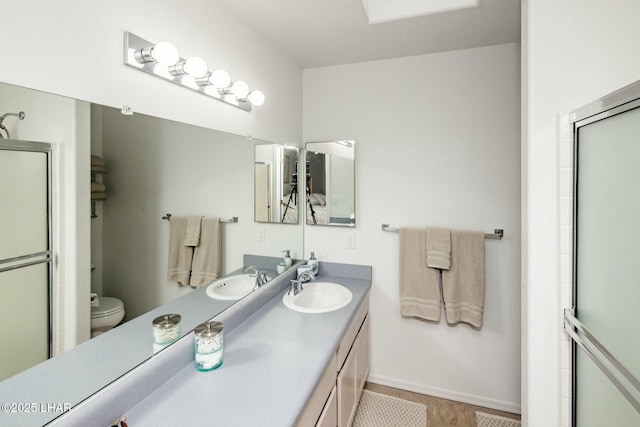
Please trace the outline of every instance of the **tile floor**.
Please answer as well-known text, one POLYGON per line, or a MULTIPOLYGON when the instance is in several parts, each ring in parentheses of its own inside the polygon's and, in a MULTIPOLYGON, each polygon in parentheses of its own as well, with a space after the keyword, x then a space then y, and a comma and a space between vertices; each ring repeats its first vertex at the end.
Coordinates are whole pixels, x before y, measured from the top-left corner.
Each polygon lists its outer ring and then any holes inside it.
POLYGON ((415 402, 422 403, 427 405, 427 427, 476 427, 476 417, 475 412, 478 411, 514 419, 520 420, 520 415, 462 403, 394 388, 366 382, 365 389, 415 402))

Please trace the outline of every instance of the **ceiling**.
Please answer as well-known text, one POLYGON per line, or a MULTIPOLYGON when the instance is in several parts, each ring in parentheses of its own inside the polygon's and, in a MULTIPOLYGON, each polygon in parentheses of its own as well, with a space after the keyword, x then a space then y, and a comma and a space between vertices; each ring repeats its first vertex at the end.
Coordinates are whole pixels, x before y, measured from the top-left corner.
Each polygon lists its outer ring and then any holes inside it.
POLYGON ((444 10, 456 1, 450 0, 218 0, 230 11, 260 35, 274 44, 304 68, 310 68, 424 54, 516 42, 520 42, 520 0, 464 0, 478 6, 434 13, 434 9, 444 10), (433 7, 406 11, 406 3, 431 3, 433 7), (371 16, 371 21, 376 23, 369 23, 368 12, 371 16))

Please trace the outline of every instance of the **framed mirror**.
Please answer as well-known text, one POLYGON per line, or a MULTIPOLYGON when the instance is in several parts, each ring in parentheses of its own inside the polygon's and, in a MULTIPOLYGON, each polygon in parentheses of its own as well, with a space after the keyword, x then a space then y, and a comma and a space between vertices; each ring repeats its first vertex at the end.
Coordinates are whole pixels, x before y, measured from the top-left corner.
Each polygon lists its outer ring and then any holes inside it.
POLYGON ((355 204, 355 140, 333 140, 331 141, 309 142, 305 144, 306 157, 305 170, 306 214, 306 225, 325 225, 345 227, 355 227, 356 223, 355 204))
POLYGON ((299 224, 299 217, 297 207, 299 197, 298 192, 298 176, 297 169, 299 152, 298 148, 280 144, 257 144, 255 148, 254 163, 254 218, 256 222, 288 224, 299 224))

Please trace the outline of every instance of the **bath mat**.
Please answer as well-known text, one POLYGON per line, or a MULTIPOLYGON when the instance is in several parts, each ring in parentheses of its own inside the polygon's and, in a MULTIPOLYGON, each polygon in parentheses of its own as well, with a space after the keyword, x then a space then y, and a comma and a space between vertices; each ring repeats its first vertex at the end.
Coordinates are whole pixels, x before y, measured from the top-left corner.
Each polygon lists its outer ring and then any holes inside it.
POLYGON ((353 422, 353 427, 427 427, 427 406, 425 405, 397 398, 374 392, 368 390, 364 390, 353 422))
POLYGON ((521 427, 521 421, 505 417, 489 414, 480 412, 476 412, 476 417, 477 427, 521 427))

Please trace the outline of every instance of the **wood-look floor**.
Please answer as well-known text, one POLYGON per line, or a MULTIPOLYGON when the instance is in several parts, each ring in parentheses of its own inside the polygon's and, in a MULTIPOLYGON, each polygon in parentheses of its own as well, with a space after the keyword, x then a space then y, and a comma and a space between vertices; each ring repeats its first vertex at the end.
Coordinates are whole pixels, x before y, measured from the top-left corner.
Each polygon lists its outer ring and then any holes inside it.
POLYGON ((480 411, 486 413, 505 417, 520 420, 520 415, 467 404, 412 392, 367 382, 365 386, 365 389, 375 392, 427 405, 427 423, 428 427, 477 427, 475 411, 480 411))

